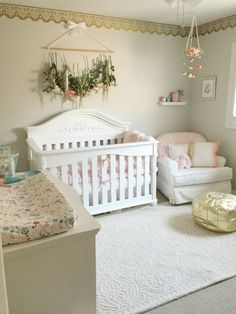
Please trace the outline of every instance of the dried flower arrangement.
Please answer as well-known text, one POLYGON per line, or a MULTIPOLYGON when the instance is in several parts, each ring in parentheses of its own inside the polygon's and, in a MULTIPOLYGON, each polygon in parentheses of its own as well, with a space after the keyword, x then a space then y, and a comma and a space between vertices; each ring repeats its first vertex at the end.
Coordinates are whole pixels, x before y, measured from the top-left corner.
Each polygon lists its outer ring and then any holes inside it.
POLYGON ((91 68, 89 67, 87 57, 85 60, 85 67, 82 69, 80 69, 78 64, 73 66, 72 71, 64 59, 62 63, 61 69, 58 69, 57 54, 50 53, 50 59, 49 68, 43 72, 44 78, 45 87, 42 91, 49 93, 53 96, 56 95, 60 95, 64 101, 69 100, 81 107, 83 98, 95 92, 96 94, 101 88, 103 91, 103 95, 107 98, 109 87, 116 86, 116 79, 114 75, 114 67, 112 63, 111 57, 100 56, 92 60, 91 68))

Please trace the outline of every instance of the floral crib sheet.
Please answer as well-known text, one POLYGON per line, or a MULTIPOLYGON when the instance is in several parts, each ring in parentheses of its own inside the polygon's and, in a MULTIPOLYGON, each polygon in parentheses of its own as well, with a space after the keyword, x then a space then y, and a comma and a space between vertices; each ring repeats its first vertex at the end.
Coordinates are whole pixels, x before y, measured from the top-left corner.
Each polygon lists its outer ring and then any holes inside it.
POLYGON ((73 227, 76 220, 76 214, 73 208, 68 203, 64 197, 55 186, 47 177, 45 174, 41 173, 16 183, 0 187, 0 232, 2 232, 2 241, 3 245, 13 244, 33 240, 42 238, 60 233, 68 230, 73 227))

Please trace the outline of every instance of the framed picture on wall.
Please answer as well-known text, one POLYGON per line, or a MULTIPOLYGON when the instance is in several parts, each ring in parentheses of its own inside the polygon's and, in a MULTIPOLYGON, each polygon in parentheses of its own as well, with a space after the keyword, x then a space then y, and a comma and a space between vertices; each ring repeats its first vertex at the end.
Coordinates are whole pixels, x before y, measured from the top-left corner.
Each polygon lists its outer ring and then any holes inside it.
POLYGON ((202 81, 202 86, 201 99, 204 100, 213 100, 215 99, 216 91, 216 76, 211 76, 207 77, 204 77, 202 81))

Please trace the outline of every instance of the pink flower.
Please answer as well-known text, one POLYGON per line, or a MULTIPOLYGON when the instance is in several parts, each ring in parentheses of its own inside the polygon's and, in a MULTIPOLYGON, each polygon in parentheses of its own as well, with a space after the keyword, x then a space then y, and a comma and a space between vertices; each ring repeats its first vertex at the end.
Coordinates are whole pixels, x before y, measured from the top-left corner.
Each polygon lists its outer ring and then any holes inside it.
POLYGON ((67 92, 65 93, 67 97, 71 98, 69 97, 75 97, 77 95, 75 91, 71 90, 67 90, 69 91, 65 91, 67 92))
POLYGON ((196 64, 195 68, 198 70, 201 70, 202 69, 202 65, 200 64, 196 64))
POLYGON ((185 53, 187 55, 185 56, 192 57, 198 57, 200 54, 201 53, 199 49, 194 47, 191 47, 187 49, 185 53))

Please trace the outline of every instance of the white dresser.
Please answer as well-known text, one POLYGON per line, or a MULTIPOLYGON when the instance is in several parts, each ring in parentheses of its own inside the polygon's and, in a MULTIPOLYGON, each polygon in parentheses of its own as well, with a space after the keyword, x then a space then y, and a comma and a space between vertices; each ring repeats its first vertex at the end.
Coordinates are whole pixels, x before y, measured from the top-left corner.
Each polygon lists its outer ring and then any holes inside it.
POLYGON ((10 245, 3 248, 9 308, 11 314, 76 314, 81 313, 92 314, 96 314, 96 272, 95 249, 95 238, 100 226, 96 220, 85 210, 80 200, 79 194, 70 187, 55 179, 53 179, 56 185, 63 193, 68 201, 78 211, 78 220, 74 228, 67 232, 54 236, 43 239, 20 244, 10 245))

